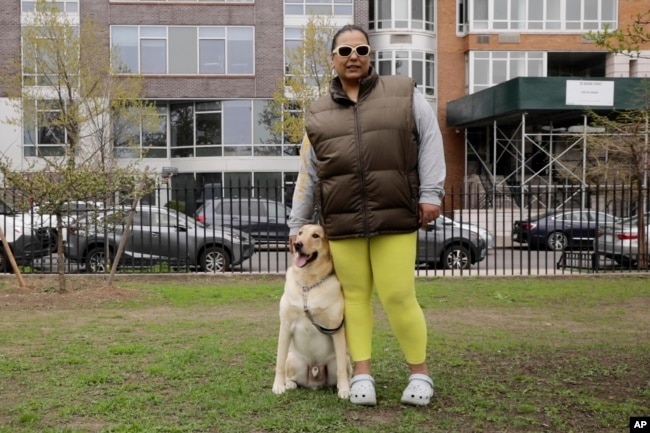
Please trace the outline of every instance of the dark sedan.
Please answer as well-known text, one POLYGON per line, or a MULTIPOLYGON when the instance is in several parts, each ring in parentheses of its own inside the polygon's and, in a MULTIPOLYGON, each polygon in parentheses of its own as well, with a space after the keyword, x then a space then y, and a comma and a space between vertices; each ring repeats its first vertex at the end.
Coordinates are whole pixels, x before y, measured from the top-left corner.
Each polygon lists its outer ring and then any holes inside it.
POLYGON ((280 244, 284 246, 289 236, 289 228, 287 224, 287 218, 292 210, 279 202, 265 198, 225 198, 223 199, 209 199, 197 209, 195 216, 196 220, 210 226, 216 225, 218 226, 233 227, 251 235, 258 246, 267 246, 280 244))
POLYGON ((591 247, 593 241, 599 234, 603 227, 610 226, 617 222, 619 218, 606 213, 587 210, 581 211, 568 211, 546 214, 540 217, 515 221, 512 234, 513 242, 527 244, 533 248, 545 248, 549 250, 558 251, 573 248, 591 247))

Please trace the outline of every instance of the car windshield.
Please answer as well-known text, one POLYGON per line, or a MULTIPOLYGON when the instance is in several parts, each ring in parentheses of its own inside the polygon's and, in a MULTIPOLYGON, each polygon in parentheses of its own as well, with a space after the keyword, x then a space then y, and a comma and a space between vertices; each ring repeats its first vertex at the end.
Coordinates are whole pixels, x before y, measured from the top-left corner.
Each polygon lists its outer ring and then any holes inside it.
POLYGON ((204 224, 196 220, 195 219, 175 210, 169 210, 169 213, 162 211, 159 212, 160 217, 162 222, 166 222, 166 225, 171 226, 179 226, 189 228, 193 226, 204 227, 204 224))
POLYGON ((619 218, 612 215, 600 212, 596 213, 596 212, 589 214, 593 221, 594 220, 600 222, 606 223, 610 223, 615 222, 619 220, 619 218))

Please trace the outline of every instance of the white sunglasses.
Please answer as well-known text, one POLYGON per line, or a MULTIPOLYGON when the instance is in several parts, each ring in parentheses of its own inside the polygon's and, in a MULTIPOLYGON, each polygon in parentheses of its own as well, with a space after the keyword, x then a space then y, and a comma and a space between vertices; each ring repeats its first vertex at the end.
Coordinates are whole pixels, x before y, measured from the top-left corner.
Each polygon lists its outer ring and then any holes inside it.
POLYGON ((356 53, 358 56, 363 57, 368 56, 371 50, 370 45, 363 44, 353 47, 346 45, 341 45, 335 48, 331 53, 338 55, 342 57, 348 57, 352 55, 352 53, 356 53))

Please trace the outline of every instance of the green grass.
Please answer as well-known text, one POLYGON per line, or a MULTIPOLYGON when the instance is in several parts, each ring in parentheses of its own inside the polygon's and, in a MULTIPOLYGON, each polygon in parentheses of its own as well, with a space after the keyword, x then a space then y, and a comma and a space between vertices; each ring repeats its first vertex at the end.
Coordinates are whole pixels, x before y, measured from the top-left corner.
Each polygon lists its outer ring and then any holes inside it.
MULTIPOLYGON (((646 275, 527 278, 450 278, 418 279, 417 291, 429 325, 429 366, 437 387, 433 402, 426 408, 405 407, 398 402, 408 375, 402 356, 379 305, 377 305, 373 365, 379 403, 375 408, 359 407, 338 399, 334 388, 317 391, 298 389, 277 397, 271 392, 278 327, 277 307, 284 282, 278 277, 231 277, 182 275, 144 279, 120 275, 117 286, 139 296, 84 297, 84 289, 65 295, 42 291, 26 295, 16 290, 8 279, 0 282, 0 433, 153 432, 287 433, 310 432, 406 433, 415 432, 628 432, 629 416, 650 415, 650 277, 646 275), (37 301, 25 302, 32 295, 37 301)), ((88 293, 102 293, 100 289, 85 289, 88 293)))

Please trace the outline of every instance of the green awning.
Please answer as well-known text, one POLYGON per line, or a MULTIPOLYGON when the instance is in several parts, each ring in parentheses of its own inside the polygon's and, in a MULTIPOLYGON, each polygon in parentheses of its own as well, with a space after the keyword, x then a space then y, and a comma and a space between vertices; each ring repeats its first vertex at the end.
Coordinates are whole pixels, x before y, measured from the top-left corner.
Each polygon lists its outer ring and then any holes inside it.
MULTIPOLYGON (((574 77, 519 77, 447 103, 447 126, 472 127, 486 125, 495 121, 517 121, 524 112, 544 119, 578 117, 590 109, 600 113, 615 110, 639 109, 650 106, 646 100, 650 100, 650 78, 596 78, 574 77), (613 82, 613 105, 567 105, 567 89, 574 90, 577 82, 581 84, 599 84, 594 82, 613 82)), ((599 85, 611 90, 611 84, 599 85)))

